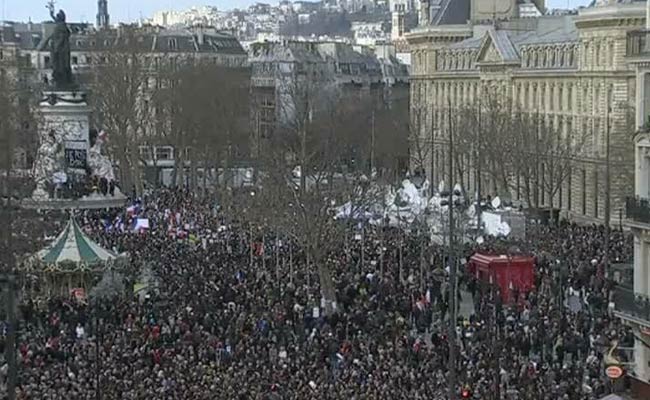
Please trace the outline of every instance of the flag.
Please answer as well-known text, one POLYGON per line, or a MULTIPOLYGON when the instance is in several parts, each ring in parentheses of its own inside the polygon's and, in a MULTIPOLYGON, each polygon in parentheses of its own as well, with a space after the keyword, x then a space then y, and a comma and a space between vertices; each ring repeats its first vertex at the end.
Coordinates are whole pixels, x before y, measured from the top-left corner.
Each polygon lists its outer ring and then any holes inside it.
POLYGON ((136 294, 148 288, 148 285, 144 283, 135 283, 133 287, 133 293, 136 294))

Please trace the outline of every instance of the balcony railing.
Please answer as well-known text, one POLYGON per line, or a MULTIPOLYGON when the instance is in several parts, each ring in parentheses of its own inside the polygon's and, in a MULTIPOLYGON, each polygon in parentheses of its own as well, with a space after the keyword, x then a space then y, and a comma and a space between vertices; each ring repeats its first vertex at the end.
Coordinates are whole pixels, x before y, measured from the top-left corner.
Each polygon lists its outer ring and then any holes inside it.
POLYGON ((619 314, 639 320, 644 321, 646 326, 650 326, 650 296, 635 293, 629 289, 621 287, 616 287, 614 294, 614 299, 615 309, 619 314))
POLYGON ((632 220, 632 221, 650 224, 650 199, 643 198, 639 197, 631 197, 626 199, 626 213, 628 220, 632 220))
POLYGON ((627 48, 626 55, 629 57, 637 57, 650 56, 650 48, 648 47, 650 44, 650 30, 635 30, 627 33, 627 48))

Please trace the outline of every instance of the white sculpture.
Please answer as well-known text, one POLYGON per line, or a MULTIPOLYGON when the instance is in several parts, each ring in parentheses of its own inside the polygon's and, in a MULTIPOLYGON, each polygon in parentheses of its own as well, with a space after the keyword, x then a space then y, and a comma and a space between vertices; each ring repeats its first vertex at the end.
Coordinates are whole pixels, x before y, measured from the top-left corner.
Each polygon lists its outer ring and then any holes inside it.
POLYGON ((91 171, 92 175, 102 179, 106 179, 107 182, 111 182, 115 181, 115 176, 112 164, 108 157, 102 154, 101 150, 103 145, 107 138, 107 134, 102 130, 97 136, 94 144, 89 151, 88 164, 91 171))
POLYGON ((33 167, 32 175, 36 183, 36 188, 33 193, 32 197, 36 199, 49 199, 48 185, 53 183, 54 174, 64 171, 62 138, 56 135, 56 131, 52 130, 47 135, 42 136, 41 141, 33 167))

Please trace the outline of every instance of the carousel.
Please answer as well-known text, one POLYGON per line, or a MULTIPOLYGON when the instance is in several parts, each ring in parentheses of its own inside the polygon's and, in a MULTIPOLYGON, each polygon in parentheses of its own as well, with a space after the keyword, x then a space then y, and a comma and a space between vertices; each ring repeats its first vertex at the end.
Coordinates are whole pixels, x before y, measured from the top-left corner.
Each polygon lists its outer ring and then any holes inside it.
POLYGON ((44 249, 30 257, 23 265, 25 275, 32 276, 37 282, 39 295, 52 296, 62 295, 67 296, 76 291, 86 292, 102 275, 105 271, 110 270, 121 261, 123 257, 101 247, 87 236, 72 217, 71 217, 64 229, 52 243, 44 249))

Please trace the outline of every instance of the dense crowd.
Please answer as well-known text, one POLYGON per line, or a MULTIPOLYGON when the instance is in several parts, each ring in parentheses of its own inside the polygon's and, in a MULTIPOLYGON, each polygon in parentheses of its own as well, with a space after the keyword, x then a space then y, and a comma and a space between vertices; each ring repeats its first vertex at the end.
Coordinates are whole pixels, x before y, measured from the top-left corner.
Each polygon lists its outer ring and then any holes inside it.
MULTIPOLYGON (((25 297, 21 303, 18 399, 92 399, 132 399, 445 399, 449 377, 446 321, 450 318, 445 249, 422 242, 418 237, 388 229, 364 229, 364 241, 352 234, 348 248, 327 256, 337 293, 338 313, 324 315, 316 270, 306 266, 306 257, 296 242, 251 230, 246 224, 223 215, 213 201, 182 191, 160 191, 142 200, 136 212, 150 221, 150 229, 138 233, 121 227, 130 221, 103 213, 86 213, 77 217, 86 232, 103 246, 130 254, 124 276, 137 276, 139 270, 150 268, 160 284, 145 295, 121 298, 110 302, 80 302, 68 297, 41 302, 25 297), (427 271, 422 271, 420 246, 426 245, 427 271)), ((603 273, 604 231, 601 227, 565 224, 555 227, 531 227, 525 242, 489 240, 478 248, 466 244, 462 256, 467 257, 475 250, 496 251, 503 247, 536 254, 535 290, 515 304, 504 304, 497 289, 461 274, 461 287, 469 290, 462 302, 473 304, 474 314, 458 318, 458 393, 478 399, 595 400, 608 390, 603 377, 603 354, 615 339, 629 347, 632 337, 608 311, 611 288, 603 273), (579 307, 566 307, 573 300, 579 307)), ((620 231, 611 232, 610 259, 629 263, 632 252, 632 240, 620 231)))

